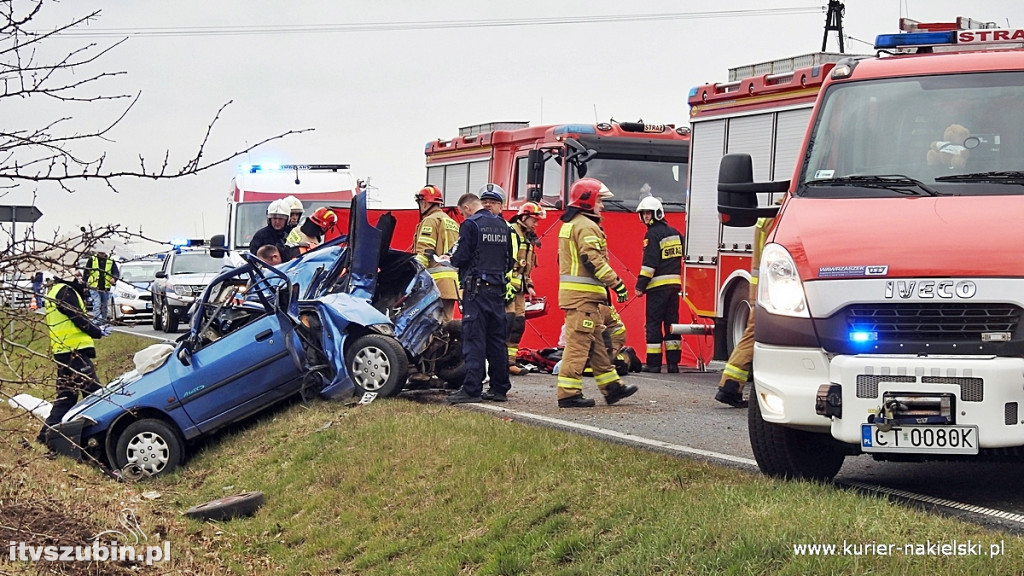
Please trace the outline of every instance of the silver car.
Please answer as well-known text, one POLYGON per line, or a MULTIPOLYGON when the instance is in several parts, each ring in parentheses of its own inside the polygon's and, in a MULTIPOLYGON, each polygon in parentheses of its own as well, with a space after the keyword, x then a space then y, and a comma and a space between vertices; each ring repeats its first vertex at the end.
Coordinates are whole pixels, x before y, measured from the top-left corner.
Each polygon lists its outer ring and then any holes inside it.
POLYGON ((151 289, 156 273, 162 266, 162 260, 156 259, 148 259, 123 262, 118 265, 120 274, 112 289, 114 316, 115 320, 122 323, 129 323, 150 321, 153 313, 153 301, 151 289))

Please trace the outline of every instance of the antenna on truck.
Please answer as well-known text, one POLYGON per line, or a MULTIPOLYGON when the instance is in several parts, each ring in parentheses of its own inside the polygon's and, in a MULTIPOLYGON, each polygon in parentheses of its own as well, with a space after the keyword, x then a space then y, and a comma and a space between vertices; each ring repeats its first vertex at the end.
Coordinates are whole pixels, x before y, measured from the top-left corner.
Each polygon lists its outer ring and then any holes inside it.
POLYGON ((829 0, 822 45, 821 52, 825 52, 826 50, 828 35, 830 31, 836 31, 838 36, 839 50, 840 53, 845 53, 844 44, 844 38, 842 26, 842 19, 845 12, 845 6, 840 0, 829 0))

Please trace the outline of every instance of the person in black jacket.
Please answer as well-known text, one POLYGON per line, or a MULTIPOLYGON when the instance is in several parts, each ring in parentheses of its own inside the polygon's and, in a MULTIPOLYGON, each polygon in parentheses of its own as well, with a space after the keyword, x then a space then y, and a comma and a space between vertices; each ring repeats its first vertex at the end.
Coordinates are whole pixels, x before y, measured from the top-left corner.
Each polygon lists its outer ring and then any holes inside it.
POLYGON ((645 325, 646 347, 646 362, 642 371, 660 373, 662 361, 662 346, 664 342, 664 355, 668 373, 677 373, 681 355, 681 337, 670 333, 671 324, 678 323, 681 281, 682 238, 677 230, 665 222, 665 214, 661 201, 652 196, 642 198, 637 208, 640 218, 648 228, 643 241, 643 253, 641 270, 637 280, 636 293, 637 297, 646 295, 646 320, 645 325))
POLYGON ((269 206, 267 212, 267 226, 258 230, 253 236, 250 243, 249 251, 254 255, 264 245, 277 245, 283 256, 289 230, 287 225, 290 214, 288 207, 280 200, 274 200, 269 206))
POLYGON ((80 391, 83 395, 98 390, 100 386, 92 359, 95 358, 94 340, 110 334, 110 325, 99 326, 90 321, 85 309, 84 298, 84 287, 80 282, 55 279, 47 294, 45 301, 45 317, 54 358, 57 365, 56 398, 36 440, 46 444, 46 431, 51 427, 59 424, 66 413, 77 403, 80 391))

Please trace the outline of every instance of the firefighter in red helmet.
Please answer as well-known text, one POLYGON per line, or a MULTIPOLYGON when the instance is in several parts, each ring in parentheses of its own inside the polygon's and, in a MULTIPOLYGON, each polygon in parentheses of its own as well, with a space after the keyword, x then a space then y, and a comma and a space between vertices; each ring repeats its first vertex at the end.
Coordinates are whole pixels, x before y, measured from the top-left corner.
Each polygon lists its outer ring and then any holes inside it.
POLYGON ((637 392, 636 385, 623 385, 603 342, 604 316, 600 306, 609 302, 609 290, 614 291, 617 302, 622 303, 628 299, 628 289, 609 264, 606 237, 600 223, 604 200, 614 195, 602 182, 593 178, 581 178, 570 187, 568 207, 562 217, 563 223, 559 232, 559 306, 565 311, 566 343, 557 382, 558 405, 562 408, 592 407, 596 403, 583 395, 582 380, 584 369, 590 364, 595 381, 607 404, 613 404, 637 392))
POLYGON ((438 186, 427 184, 414 195, 419 209, 420 221, 414 234, 414 251, 416 259, 431 275, 440 292, 443 305, 443 321, 453 320, 455 304, 460 297, 458 282, 458 272, 445 262, 438 262, 433 256, 449 253, 458 239, 459 229, 458 223, 441 209, 443 199, 442 190, 438 186))
POLYGON ((287 250, 282 255, 282 259, 286 261, 311 250, 323 243, 324 237, 336 224, 338 216, 330 208, 322 207, 317 209, 298 226, 289 231, 286 244, 287 250))

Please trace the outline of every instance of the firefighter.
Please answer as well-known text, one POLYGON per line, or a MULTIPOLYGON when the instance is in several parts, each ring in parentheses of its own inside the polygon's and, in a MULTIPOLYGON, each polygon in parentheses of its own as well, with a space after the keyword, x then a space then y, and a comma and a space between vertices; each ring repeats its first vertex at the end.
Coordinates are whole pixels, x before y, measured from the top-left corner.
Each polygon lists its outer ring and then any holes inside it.
POLYGON ((643 240, 643 251, 641 271, 637 279, 636 292, 637 297, 646 296, 645 320, 646 361, 642 371, 660 373, 662 362, 662 346, 664 342, 664 355, 668 373, 677 373, 681 355, 681 336, 671 334, 671 325, 679 322, 679 296, 681 285, 682 240, 679 232, 665 221, 665 213, 661 201, 653 196, 645 196, 639 203, 636 210, 641 220, 648 227, 643 240))
POLYGON ((304 208, 302 202, 294 196, 290 195, 281 200, 289 212, 289 217, 286 228, 290 231, 299 225, 301 219, 304 212, 304 208))
POLYGON ((283 248, 285 244, 288 232, 286 228, 290 213, 288 208, 284 204, 282 200, 275 200, 270 203, 267 210, 267 226, 258 230, 251 239, 249 251, 255 255, 259 248, 265 245, 274 245, 283 248))
POLYGON ((333 210, 325 207, 317 209, 299 226, 290 231, 286 240, 286 245, 290 250, 291 254, 282 254, 282 260, 286 261, 311 250, 323 243, 324 236, 336 226, 337 216, 333 210))
POLYGON ((594 407, 595 401, 583 395, 582 384, 583 372, 588 363, 592 368, 595 381, 607 404, 613 404, 637 392, 636 386, 622 384, 603 342, 604 316, 601 306, 608 303, 608 289, 614 290, 618 303, 628 300, 628 291, 623 282, 609 265, 606 238, 600 223, 603 200, 614 196, 604 184, 594 178, 581 178, 570 187, 568 207, 562 217, 563 223, 559 232, 559 305, 565 312, 566 341, 557 382, 557 398, 559 408, 594 407))
MULTIPOLYGON (((510 383, 505 351, 507 332, 504 310, 512 295, 505 278, 512 266, 511 234, 508 224, 483 207, 479 197, 471 193, 465 193, 457 204, 467 218, 460 227, 457 245, 450 261, 459 271, 459 278, 464 290, 463 299, 462 338, 466 370, 465 380, 461 388, 447 398, 449 403, 478 402, 482 399, 500 402, 506 401, 510 383), (490 382, 488 392, 481 391, 486 362, 490 382)), ((483 193, 491 197, 498 195, 496 190, 488 190, 483 193)))
POLYGON ((111 330, 109 325, 100 326, 91 322, 86 315, 83 296, 84 288, 79 281, 66 281, 55 278, 44 300, 45 316, 54 359, 57 365, 56 398, 36 439, 41 443, 46 444, 46 431, 61 422, 62 418, 77 402, 80 392, 84 395, 98 390, 100 386, 92 359, 96 357, 94 340, 109 335, 111 330))
POLYGON ((760 259, 767 235, 775 218, 761 218, 756 222, 753 252, 751 260, 751 278, 748 295, 750 307, 746 327, 740 339, 736 344, 723 371, 715 398, 719 402, 738 408, 746 408, 748 403, 743 396, 743 390, 751 375, 753 355, 755 320, 755 304, 757 296, 760 259))
POLYGON ((527 293, 532 298, 536 296, 531 277, 532 271, 536 265, 536 247, 540 246, 536 231, 536 225, 547 216, 544 209, 536 202, 526 202, 521 206, 516 215, 511 218, 510 225, 513 236, 513 248, 515 256, 510 282, 515 296, 507 305, 505 310, 509 333, 507 343, 509 371, 512 375, 528 374, 529 370, 517 363, 518 348, 525 329, 525 305, 527 293))
POLYGON ((446 263, 438 262, 433 256, 450 253, 459 235, 459 224, 441 209, 442 195, 440 188, 428 184, 416 193, 415 198, 419 209, 420 219, 414 235, 414 252, 417 260, 431 275, 440 292, 443 305, 443 322, 453 320, 456 301, 460 298, 457 271, 446 263))

